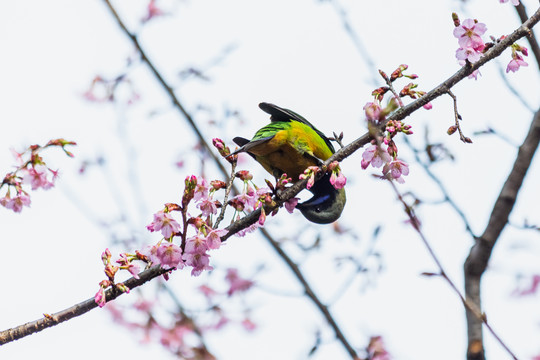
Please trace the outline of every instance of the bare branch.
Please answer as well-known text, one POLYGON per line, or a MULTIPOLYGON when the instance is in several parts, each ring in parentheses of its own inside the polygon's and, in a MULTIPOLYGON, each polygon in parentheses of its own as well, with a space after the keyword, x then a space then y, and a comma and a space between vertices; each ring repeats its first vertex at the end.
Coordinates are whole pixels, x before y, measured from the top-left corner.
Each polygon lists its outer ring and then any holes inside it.
MULTIPOLYGON (((60 323, 84 314, 98 306, 93 297, 80 303, 58 312, 51 315, 45 313, 43 318, 9 329, 0 332, 0 345, 5 344, 54 326, 60 323)), ((152 279, 170 271, 160 268, 160 266, 156 266, 139 274, 139 279, 131 278, 123 283, 130 289, 133 289, 144 284, 152 279)), ((111 288, 105 292, 107 302, 115 299, 123 293, 115 288, 111 288)))
MULTIPOLYGON (((484 233, 476 240, 464 265, 465 285, 467 300, 473 302, 481 310, 481 303, 480 286, 481 278, 486 269, 494 247, 508 221, 509 216, 514 206, 523 181, 540 141, 540 109, 534 116, 528 133, 523 143, 520 147, 512 169, 496 201, 484 233)), ((482 324, 474 315, 467 311, 468 335, 469 348, 468 353, 468 359, 484 359, 482 324)))

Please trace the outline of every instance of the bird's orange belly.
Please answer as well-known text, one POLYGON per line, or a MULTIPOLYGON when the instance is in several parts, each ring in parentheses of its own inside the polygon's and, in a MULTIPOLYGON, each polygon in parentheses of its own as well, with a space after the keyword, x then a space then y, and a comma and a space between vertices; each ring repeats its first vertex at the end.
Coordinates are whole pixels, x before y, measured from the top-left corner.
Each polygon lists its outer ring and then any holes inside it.
POLYGON ((300 174, 302 174, 307 167, 317 165, 313 160, 305 156, 288 143, 285 143, 276 148, 270 149, 267 148, 266 151, 260 151, 264 149, 256 149, 259 151, 252 151, 257 157, 257 161, 259 161, 267 171, 276 176, 275 171, 276 169, 279 174, 285 173, 294 180, 298 179, 300 174))

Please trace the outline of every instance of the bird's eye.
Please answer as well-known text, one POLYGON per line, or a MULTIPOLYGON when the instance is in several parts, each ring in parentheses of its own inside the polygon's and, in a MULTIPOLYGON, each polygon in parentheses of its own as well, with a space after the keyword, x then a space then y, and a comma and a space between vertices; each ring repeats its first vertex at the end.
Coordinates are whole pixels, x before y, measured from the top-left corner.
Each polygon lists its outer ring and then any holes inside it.
POLYGON ((318 206, 317 208, 315 208, 316 213, 317 212, 321 212, 321 210, 318 206))

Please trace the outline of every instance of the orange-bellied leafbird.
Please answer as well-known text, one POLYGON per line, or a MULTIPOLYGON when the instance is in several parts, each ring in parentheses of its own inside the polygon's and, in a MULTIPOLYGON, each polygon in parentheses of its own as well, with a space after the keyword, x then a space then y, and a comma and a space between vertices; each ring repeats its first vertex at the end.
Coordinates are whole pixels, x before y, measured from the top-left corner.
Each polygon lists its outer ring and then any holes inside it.
MULTIPOLYGON (((275 105, 263 102, 258 105, 262 110, 271 115, 271 123, 258 130, 251 140, 240 137, 234 137, 233 142, 242 147, 233 153, 247 152, 269 172, 277 179, 284 173, 294 181, 298 180, 300 175, 310 166, 319 166, 336 151, 328 138, 303 117, 290 110, 279 107, 275 105)), ((296 206, 308 220, 316 223, 325 224, 333 222, 339 218, 343 210, 346 200, 345 189, 335 189, 330 182, 330 174, 327 173, 308 190, 314 194, 312 198, 296 206)))

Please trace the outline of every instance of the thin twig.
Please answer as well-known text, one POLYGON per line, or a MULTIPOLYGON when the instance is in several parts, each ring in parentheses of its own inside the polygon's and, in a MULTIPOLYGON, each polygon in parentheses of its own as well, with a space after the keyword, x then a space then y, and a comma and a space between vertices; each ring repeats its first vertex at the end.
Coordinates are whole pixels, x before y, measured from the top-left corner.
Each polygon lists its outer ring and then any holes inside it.
POLYGON ((462 120, 461 116, 458 111, 457 102, 457 97, 450 91, 452 90, 448 90, 447 93, 453 100, 454 113, 455 121, 455 125, 458 131, 460 136, 460 140, 464 142, 465 143, 472 143, 472 140, 469 138, 464 136, 460 124, 460 120, 462 120))
POLYGON ((137 36, 129 31, 124 23, 119 16, 114 7, 109 0, 104 0, 105 3, 113 16, 122 30, 128 36, 139 53, 141 57, 167 94, 175 107, 177 108, 184 117, 198 138, 203 147, 212 158, 226 179, 228 177, 228 173, 222 163, 206 140, 206 138, 200 131, 191 115, 187 111, 175 94, 173 88, 168 85, 168 83, 150 60, 145 51, 140 44, 137 38, 137 36))
POLYGON ((237 161, 233 161, 231 165, 231 171, 228 182, 226 188, 225 195, 223 201, 222 207, 219 215, 213 227, 213 229, 217 229, 221 221, 223 220, 227 206, 228 198, 233 187, 233 182, 236 177, 235 175, 236 169, 237 161))
POLYGON ((445 270, 426 237, 424 235, 420 228, 419 221, 411 207, 405 201, 393 181, 389 181, 400 202, 403 204, 405 212, 409 218, 411 224, 418 234, 431 257, 434 261, 439 270, 439 275, 448 283, 451 288, 458 296, 467 310, 471 312, 476 318, 484 324, 499 343, 510 355, 513 359, 517 360, 516 356, 502 340, 488 323, 487 318, 481 311, 473 302, 466 300, 457 287, 447 274, 445 270))
POLYGON ((430 168, 426 162, 421 159, 420 155, 420 151, 413 146, 409 141, 408 137, 404 137, 405 142, 411 149, 418 164, 420 164, 426 173, 435 183, 439 188, 444 198, 443 201, 448 203, 456 212, 462 220, 465 226, 466 231, 474 238, 476 238, 476 236, 472 229, 472 228, 463 211, 451 198, 448 191, 440 179, 432 172, 430 168))
POLYGON ((329 308, 318 298, 298 267, 288 255, 283 250, 277 241, 272 238, 264 228, 260 230, 272 247, 286 263, 297 279, 302 285, 305 291, 306 295, 315 305, 324 316, 330 326, 333 330, 337 338, 342 344, 350 355, 352 359, 360 359, 354 349, 350 344, 332 315, 331 314, 329 308))

